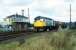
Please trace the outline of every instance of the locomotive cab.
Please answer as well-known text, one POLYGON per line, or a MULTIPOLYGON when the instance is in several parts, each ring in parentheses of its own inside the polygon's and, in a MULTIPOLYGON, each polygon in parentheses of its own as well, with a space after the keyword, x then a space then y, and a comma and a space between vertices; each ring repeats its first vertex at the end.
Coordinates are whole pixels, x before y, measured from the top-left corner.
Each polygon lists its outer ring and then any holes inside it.
POLYGON ((46 23, 42 20, 36 20, 34 23, 34 27, 36 31, 40 31, 41 29, 43 32, 44 27, 45 29, 46 23))
POLYGON ((49 30, 49 31, 54 29, 56 26, 56 25, 54 20, 50 18, 39 16, 35 18, 34 26, 35 30, 40 31, 40 30, 45 31, 49 30))

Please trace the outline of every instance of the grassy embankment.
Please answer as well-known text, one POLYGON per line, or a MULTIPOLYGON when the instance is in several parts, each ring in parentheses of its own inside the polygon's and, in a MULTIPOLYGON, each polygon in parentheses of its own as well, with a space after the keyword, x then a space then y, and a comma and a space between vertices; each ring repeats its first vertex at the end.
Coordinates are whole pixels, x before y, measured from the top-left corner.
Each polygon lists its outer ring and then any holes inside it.
POLYGON ((17 41, 6 43, 1 43, 0 46, 0 50, 76 50, 76 30, 63 30, 65 31, 52 32, 48 33, 34 34, 30 35, 26 38, 24 43, 21 45, 20 46, 19 41, 17 41))

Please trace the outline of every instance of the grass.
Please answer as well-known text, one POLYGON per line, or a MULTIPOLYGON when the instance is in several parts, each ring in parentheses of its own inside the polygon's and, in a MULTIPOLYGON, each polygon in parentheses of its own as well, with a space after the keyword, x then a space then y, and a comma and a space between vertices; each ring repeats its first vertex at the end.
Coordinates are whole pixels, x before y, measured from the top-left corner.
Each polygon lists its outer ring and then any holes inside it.
POLYGON ((1 43, 0 46, 0 50, 76 50, 76 30, 62 30, 60 31, 47 33, 33 34, 26 37, 26 38, 19 41, 17 41, 6 43, 1 43), (22 41, 23 40, 23 42, 19 42, 22 41))

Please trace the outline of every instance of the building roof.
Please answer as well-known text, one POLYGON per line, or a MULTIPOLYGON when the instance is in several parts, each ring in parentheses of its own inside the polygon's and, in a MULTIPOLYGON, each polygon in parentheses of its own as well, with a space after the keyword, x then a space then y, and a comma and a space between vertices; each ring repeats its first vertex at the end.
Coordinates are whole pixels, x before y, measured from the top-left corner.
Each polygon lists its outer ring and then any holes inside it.
POLYGON ((13 15, 7 16, 6 18, 18 17, 21 18, 29 18, 22 15, 16 14, 13 15))
POLYGON ((53 19, 41 16, 37 16, 35 19, 35 20, 40 19, 44 19, 53 20, 53 19))

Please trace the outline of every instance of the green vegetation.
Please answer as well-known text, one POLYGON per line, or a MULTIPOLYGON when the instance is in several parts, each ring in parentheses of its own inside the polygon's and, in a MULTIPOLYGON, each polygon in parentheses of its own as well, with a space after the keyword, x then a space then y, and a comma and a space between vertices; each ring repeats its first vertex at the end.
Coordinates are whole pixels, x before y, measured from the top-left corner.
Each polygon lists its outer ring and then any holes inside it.
POLYGON ((76 50, 76 30, 62 30, 60 31, 54 32, 52 32, 48 33, 50 32, 44 33, 42 33, 29 35, 23 40, 26 41, 22 44, 20 44, 20 41, 16 41, 8 43, 4 43, 4 42, 0 44, 0 50, 76 50))

